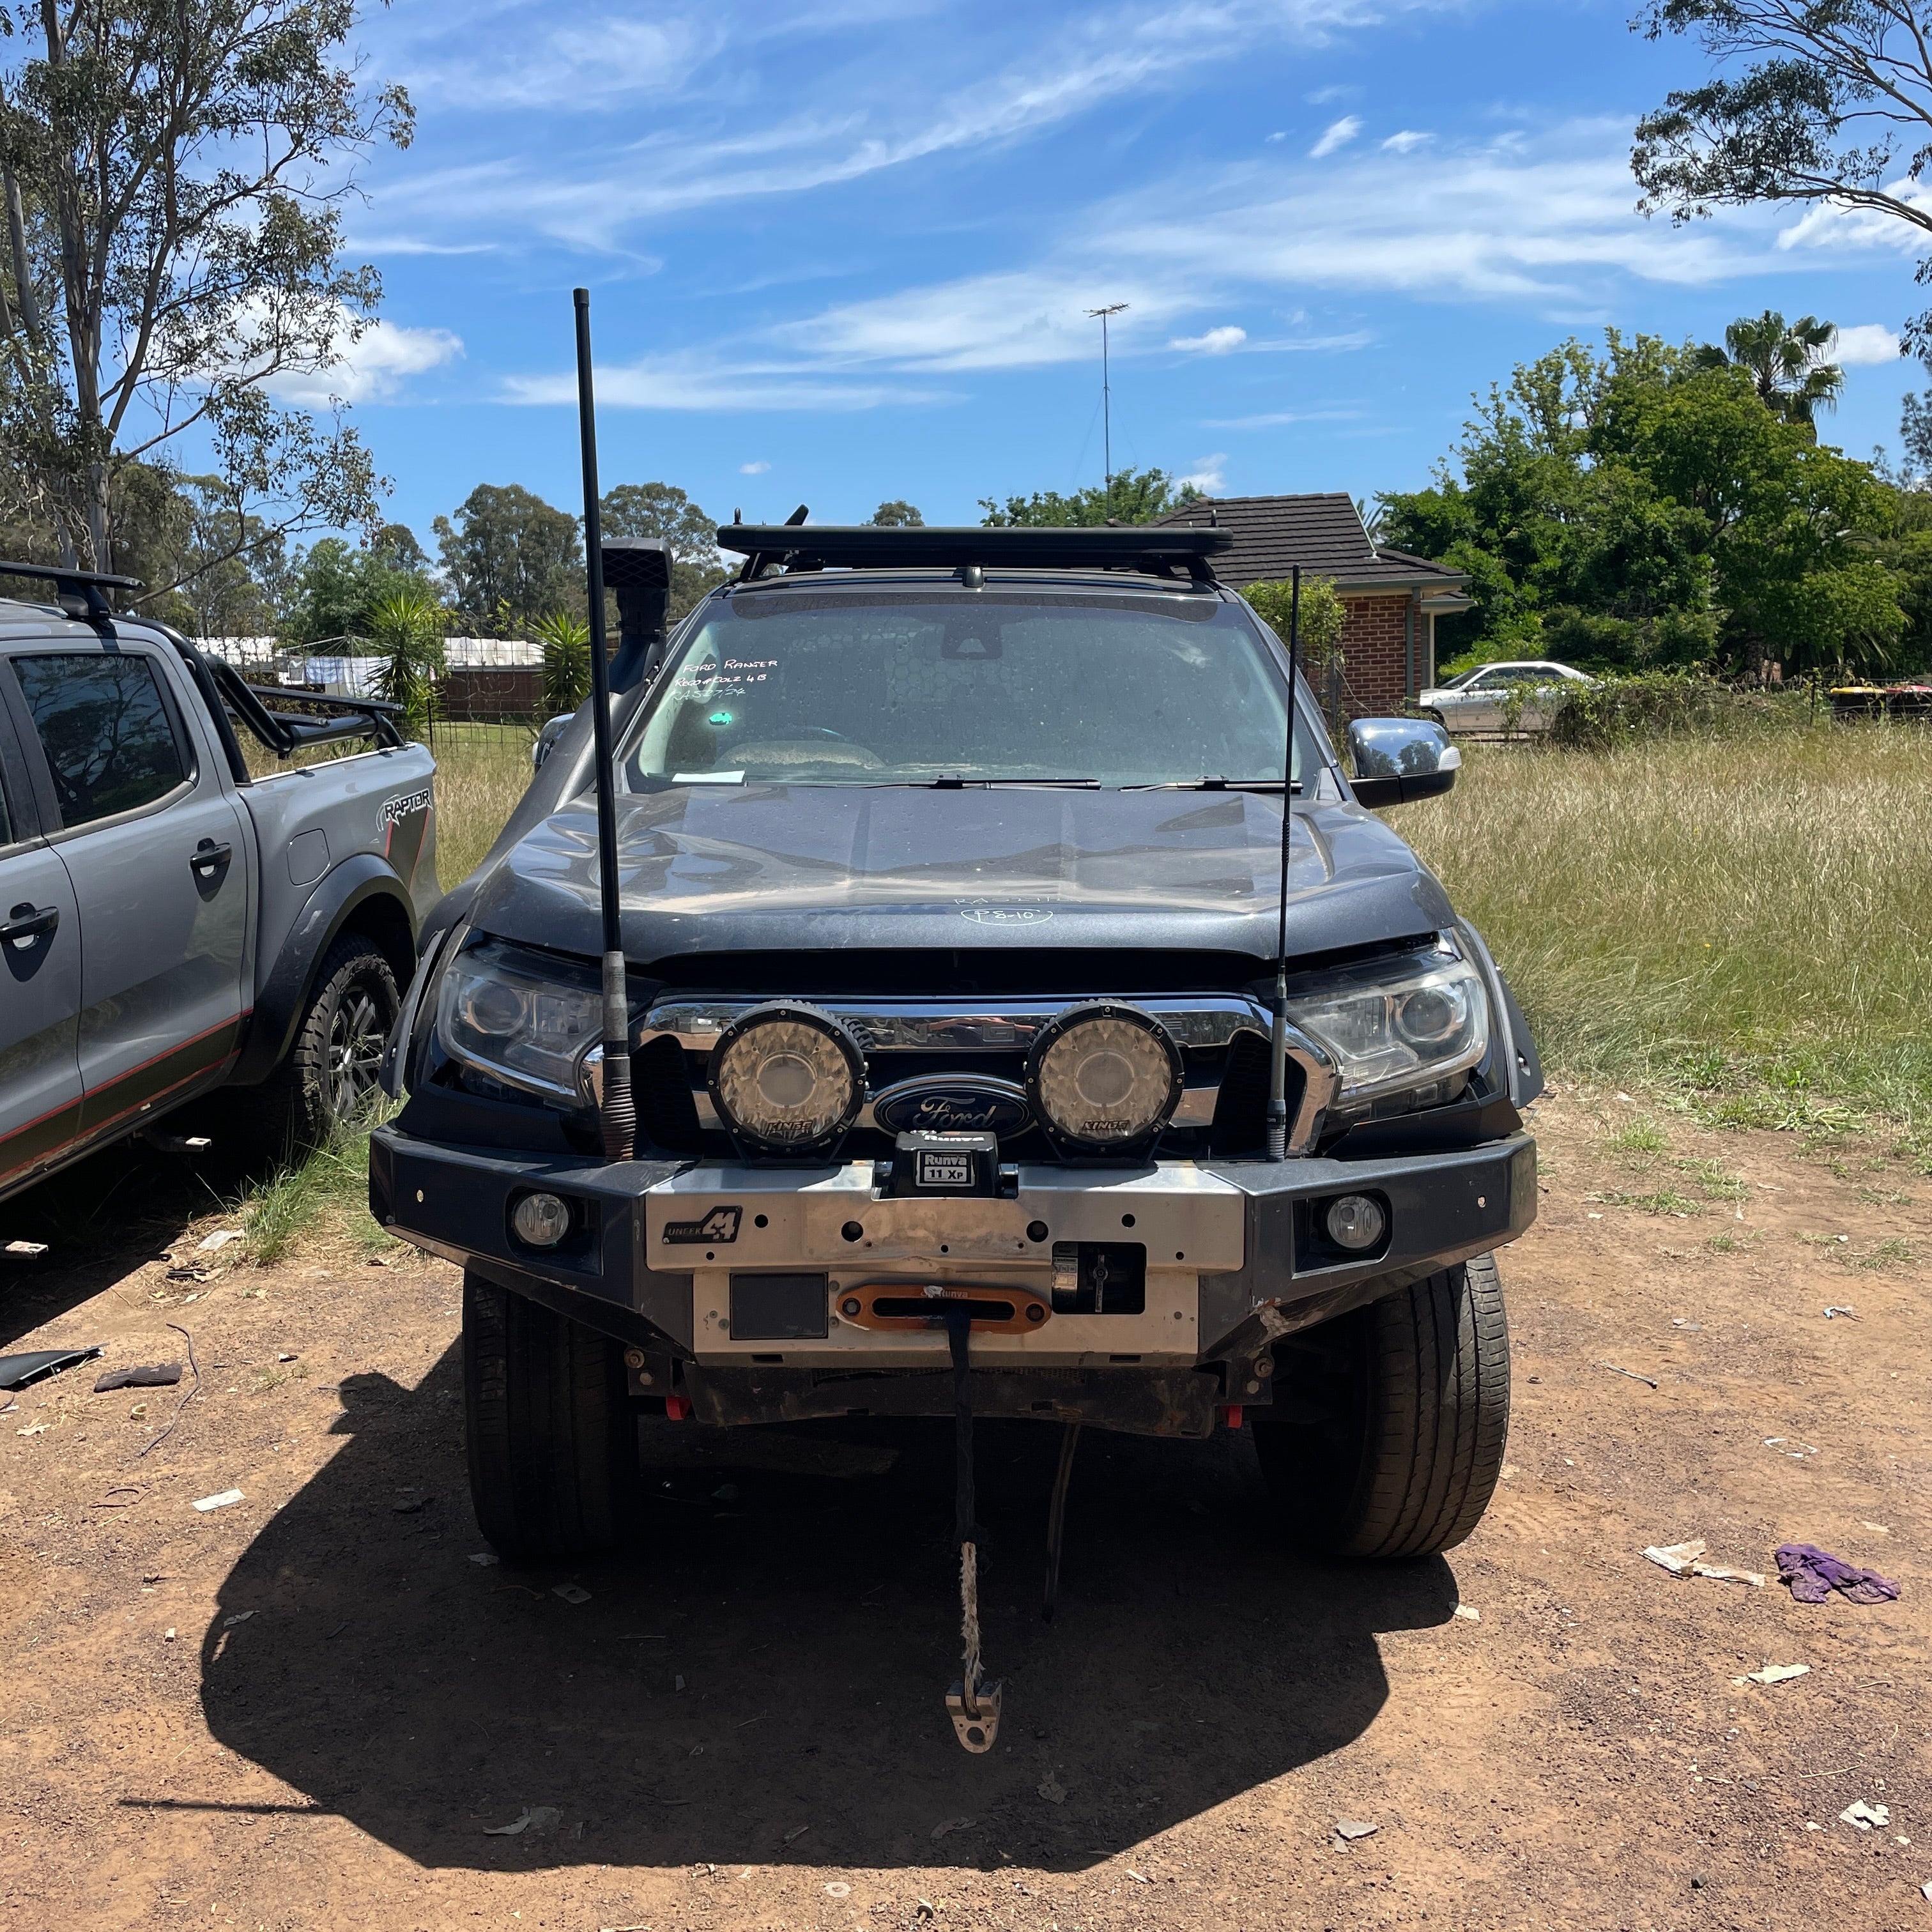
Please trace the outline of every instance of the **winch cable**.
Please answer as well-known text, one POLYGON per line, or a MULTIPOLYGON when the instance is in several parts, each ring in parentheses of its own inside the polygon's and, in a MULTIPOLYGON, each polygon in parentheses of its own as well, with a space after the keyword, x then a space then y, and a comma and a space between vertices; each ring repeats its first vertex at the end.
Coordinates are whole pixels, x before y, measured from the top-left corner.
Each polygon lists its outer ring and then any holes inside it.
POLYGON ((970 1342, 974 1308, 970 1300, 956 1300, 944 1306, 952 1371, 956 1431, 956 1539, 959 1554, 963 1672, 946 1694, 946 1707, 959 1742, 968 1751, 980 1755, 992 1750, 999 1726, 1003 1687, 1000 1682, 983 1682, 977 1590, 976 1505, 970 1342))
POLYGON ((1052 1623, 1057 1605, 1067 1496, 1082 1426, 1078 1420, 1064 1424, 1057 1473, 1052 1495, 1048 1526, 1046 1574, 1042 1620, 1052 1623))

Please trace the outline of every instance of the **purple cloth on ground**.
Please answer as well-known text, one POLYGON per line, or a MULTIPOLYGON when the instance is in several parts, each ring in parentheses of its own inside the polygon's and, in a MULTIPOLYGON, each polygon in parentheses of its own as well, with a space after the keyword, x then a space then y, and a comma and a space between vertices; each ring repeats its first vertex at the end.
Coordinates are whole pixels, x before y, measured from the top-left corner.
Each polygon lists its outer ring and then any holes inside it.
POLYGON ((1834 1587, 1853 1601, 1865 1604, 1898 1599, 1900 1587, 1874 1571, 1856 1566, 1809 1544, 1789 1544, 1779 1546, 1774 1555, 1781 1580, 1789 1585, 1794 1600, 1813 1604, 1825 1602, 1834 1587))

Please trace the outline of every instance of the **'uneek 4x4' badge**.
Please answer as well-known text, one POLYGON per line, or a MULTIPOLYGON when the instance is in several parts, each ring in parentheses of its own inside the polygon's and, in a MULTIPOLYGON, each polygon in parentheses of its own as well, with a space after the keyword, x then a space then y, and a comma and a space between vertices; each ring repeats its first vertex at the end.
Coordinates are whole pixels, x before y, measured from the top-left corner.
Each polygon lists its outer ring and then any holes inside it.
POLYGON ((736 1205, 715 1207, 698 1221, 665 1222, 662 1238, 664 1243, 683 1245, 727 1244, 736 1242, 742 1218, 742 1208, 736 1205))

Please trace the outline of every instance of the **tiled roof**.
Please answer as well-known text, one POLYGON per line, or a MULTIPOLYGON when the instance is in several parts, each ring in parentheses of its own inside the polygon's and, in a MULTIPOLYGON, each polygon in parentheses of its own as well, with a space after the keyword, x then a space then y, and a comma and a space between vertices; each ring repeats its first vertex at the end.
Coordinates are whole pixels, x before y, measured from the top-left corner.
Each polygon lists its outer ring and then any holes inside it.
POLYGON ((1370 590, 1384 584, 1392 591, 1431 585, 1449 589, 1466 580, 1462 574, 1404 553, 1378 548, 1369 540, 1352 500, 1344 492, 1324 492, 1292 495, 1197 500, 1154 520, 1163 524, 1214 524, 1235 532, 1234 546, 1214 560, 1215 574, 1236 588, 1256 581, 1286 578, 1292 566, 1332 578, 1344 590, 1370 590))

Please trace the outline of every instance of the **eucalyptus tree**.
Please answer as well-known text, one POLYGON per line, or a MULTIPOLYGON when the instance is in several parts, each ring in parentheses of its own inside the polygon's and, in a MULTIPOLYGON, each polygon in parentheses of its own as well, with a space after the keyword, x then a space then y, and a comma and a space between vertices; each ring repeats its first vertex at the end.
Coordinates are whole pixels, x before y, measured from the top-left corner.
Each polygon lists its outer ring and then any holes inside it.
POLYGON ((407 144, 412 110, 400 87, 367 85, 349 44, 359 16, 356 0, 18 0, 0 13, 0 179, 6 210, 0 272, 0 425, 32 506, 52 530, 64 560, 112 566, 116 476, 134 464, 167 464, 190 432, 218 478, 236 555, 310 527, 376 524, 379 483, 368 453, 333 404, 316 414, 285 398, 320 393, 373 320, 381 290, 375 270, 344 262, 341 210, 358 191, 357 166, 380 142, 407 144))
MULTIPOLYGON (((1932 154, 1932 0, 1648 0, 1632 24, 1651 39, 1680 35, 1698 46, 1714 70, 1700 85, 1673 92, 1636 126, 1632 160, 1645 211, 1684 221, 1720 206, 1782 202, 1898 221, 1932 235, 1932 199, 1920 184, 1932 154)), ((1907 324, 1904 347, 1914 355, 1932 350, 1932 310, 1907 324)), ((1919 262, 1918 280, 1932 282, 1932 256, 1919 262)))

